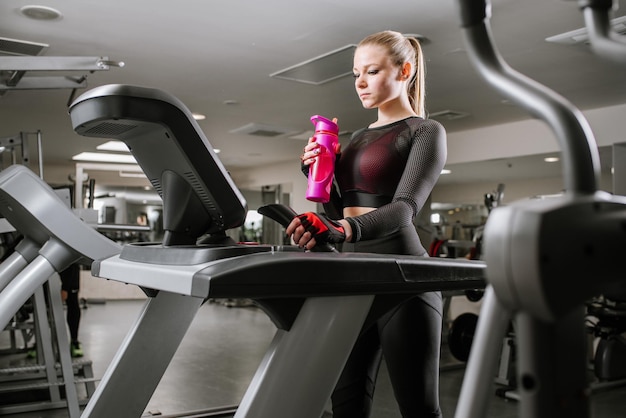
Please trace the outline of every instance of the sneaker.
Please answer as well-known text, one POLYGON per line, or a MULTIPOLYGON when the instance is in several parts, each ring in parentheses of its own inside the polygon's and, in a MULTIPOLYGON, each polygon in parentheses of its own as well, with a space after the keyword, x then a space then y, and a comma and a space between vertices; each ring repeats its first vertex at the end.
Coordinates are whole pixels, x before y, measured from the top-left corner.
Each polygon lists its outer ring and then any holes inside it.
POLYGON ((27 350, 26 355, 27 358, 30 359, 35 359, 37 356, 36 346, 32 348, 27 350))
POLYGON ((82 345, 77 341, 73 341, 75 342, 71 342, 71 347, 70 345, 71 352, 71 356, 74 357, 81 357, 85 354, 83 352, 82 345))

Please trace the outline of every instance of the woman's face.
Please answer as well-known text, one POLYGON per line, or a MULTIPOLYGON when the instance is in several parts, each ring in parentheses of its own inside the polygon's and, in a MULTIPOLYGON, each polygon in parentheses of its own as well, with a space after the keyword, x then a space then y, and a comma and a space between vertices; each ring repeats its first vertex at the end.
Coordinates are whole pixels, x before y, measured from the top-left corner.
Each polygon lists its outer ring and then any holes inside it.
POLYGON ((387 52, 386 48, 378 45, 362 45, 356 49, 354 56, 354 65, 353 72, 355 80, 355 88, 364 108, 370 109, 380 107, 399 98, 402 94, 406 94, 405 78, 400 67, 393 64, 387 52))

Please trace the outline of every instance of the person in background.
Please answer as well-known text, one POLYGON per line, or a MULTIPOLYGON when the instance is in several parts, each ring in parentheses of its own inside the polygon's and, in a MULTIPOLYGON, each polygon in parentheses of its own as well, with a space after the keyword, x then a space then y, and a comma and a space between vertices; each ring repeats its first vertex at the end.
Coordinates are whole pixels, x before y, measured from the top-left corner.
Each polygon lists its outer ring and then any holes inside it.
MULTIPOLYGON (((330 203, 324 205, 325 214, 309 212, 296 216, 285 230, 297 245, 310 250, 317 244, 327 242, 341 245, 343 252, 360 252, 428 256, 412 222, 427 200, 444 166, 447 155, 446 134, 442 124, 426 118, 424 105, 425 93, 425 71, 423 54, 418 41, 394 31, 384 31, 368 36, 359 43, 355 51, 353 68, 355 88, 364 108, 377 110, 377 119, 368 126, 355 132, 343 151, 338 150, 335 172, 337 187, 333 190, 330 203)), ((332 395, 333 418, 370 416, 376 380, 381 360, 385 359, 396 400, 403 417, 441 417, 439 402, 439 364, 442 324, 442 300, 440 292, 427 292, 415 296, 383 315, 373 326, 363 330, 356 343, 332 395)), ((312 137, 305 147, 301 159, 303 172, 307 173, 319 150, 312 137)))
POLYGON ((61 283, 61 297, 66 306, 66 318, 70 335, 70 349, 72 357, 81 357, 84 355, 83 350, 78 338, 78 334, 81 315, 78 293, 80 288, 80 267, 78 263, 74 263, 60 273, 61 283))

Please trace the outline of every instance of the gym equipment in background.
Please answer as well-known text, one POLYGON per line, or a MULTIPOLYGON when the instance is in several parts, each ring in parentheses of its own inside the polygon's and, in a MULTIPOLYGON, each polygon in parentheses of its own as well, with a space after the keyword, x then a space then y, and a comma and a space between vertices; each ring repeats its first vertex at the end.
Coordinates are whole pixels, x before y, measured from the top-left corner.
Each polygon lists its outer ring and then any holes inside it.
MULTIPOLYGON (((64 382, 53 381, 48 383, 64 386, 67 407, 70 417, 78 417, 80 413, 74 380, 66 327, 60 296, 60 281, 50 279, 76 261, 83 260, 87 262, 119 253, 121 249, 119 245, 109 240, 90 227, 74 214, 65 202, 60 199, 54 191, 29 169, 21 165, 13 165, 0 172, 0 213, 24 237, 13 253, 0 264, 0 329, 4 328, 29 298, 34 295, 38 306, 46 307, 42 288, 47 282, 49 289, 50 305, 58 347, 58 354, 64 382)), ((48 378, 53 380, 57 373, 55 367, 56 360, 50 343, 52 339, 49 328, 40 326, 42 347, 48 378)), ((38 321, 43 324, 47 322, 44 315, 38 321)), ((61 402, 56 394, 52 399, 61 402)))
POLYGON ((83 413, 85 417, 140 417, 198 309, 207 298, 245 298, 254 300, 268 315, 277 327, 277 332, 236 413, 235 417, 317 418, 321 415, 362 326, 376 319, 379 314, 417 293, 432 290, 464 290, 484 287, 484 262, 464 260, 441 260, 407 256, 305 252, 295 246, 241 245, 225 239, 225 230, 243 223, 246 204, 188 109, 177 99, 160 90, 120 85, 97 87, 81 96, 69 107, 74 130, 82 135, 120 139, 126 142, 142 168, 163 199, 166 235, 163 244, 125 244, 121 254, 94 262, 91 271, 96 276, 138 285, 150 296, 141 315, 134 324, 83 413), (148 357, 144 356, 146 347, 159 347, 148 357), (199 238, 203 244, 194 245, 199 238))
MULTIPOLYGON (((594 335, 598 337, 599 341, 593 359, 595 375, 609 386, 623 384, 626 377, 626 341, 622 335, 626 330, 626 291, 622 289, 616 289, 607 292, 589 303, 588 308, 589 314, 597 318, 598 322, 593 328, 594 335), (623 380, 618 384, 617 380, 623 380)), ((591 47, 599 56, 623 65, 626 64, 626 36, 618 34, 612 29, 609 20, 611 12, 617 8, 617 0, 579 0, 578 4, 583 14, 589 37, 591 47)))
POLYGON ((593 133, 581 112, 566 100, 549 89, 511 69, 501 58, 492 41, 489 23, 491 9, 488 1, 458 0, 463 32, 469 57, 481 76, 497 90, 549 125, 556 135, 562 150, 565 188, 564 195, 552 199, 520 201, 493 210, 486 224, 484 236, 488 283, 456 412, 455 417, 485 417, 499 350, 510 320, 514 320, 517 342, 517 371, 520 402, 520 416, 537 418, 563 416, 574 418, 588 417, 590 413, 585 320, 585 303, 592 297, 624 284, 620 253, 626 239, 622 226, 626 218, 626 199, 598 191, 599 158, 593 133))
POLYGON ((626 36, 618 34, 611 28, 610 19, 610 13, 617 8, 618 4, 617 0, 578 0, 577 2, 583 14, 585 23, 589 37, 591 47, 597 54, 605 59, 621 64, 626 64, 626 36))

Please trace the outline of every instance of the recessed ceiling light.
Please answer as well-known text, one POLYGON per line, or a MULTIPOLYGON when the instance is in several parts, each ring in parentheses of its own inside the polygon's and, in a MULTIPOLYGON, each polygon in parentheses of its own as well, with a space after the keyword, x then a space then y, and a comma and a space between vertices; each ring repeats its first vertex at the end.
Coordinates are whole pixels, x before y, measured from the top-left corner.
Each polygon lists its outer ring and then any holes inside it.
POLYGON ((440 173, 441 175, 450 174, 451 172, 451 170, 447 169, 442 169, 441 173, 440 173))
POLYGON ((27 5, 20 8, 20 12, 25 16, 32 19, 41 20, 52 20, 59 19, 63 16, 61 12, 53 8, 47 6, 35 5, 27 5))
POLYGON ((554 162, 558 162, 560 159, 557 157, 547 157, 543 159, 545 160, 543 161, 551 163, 554 162))

